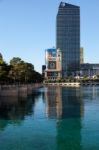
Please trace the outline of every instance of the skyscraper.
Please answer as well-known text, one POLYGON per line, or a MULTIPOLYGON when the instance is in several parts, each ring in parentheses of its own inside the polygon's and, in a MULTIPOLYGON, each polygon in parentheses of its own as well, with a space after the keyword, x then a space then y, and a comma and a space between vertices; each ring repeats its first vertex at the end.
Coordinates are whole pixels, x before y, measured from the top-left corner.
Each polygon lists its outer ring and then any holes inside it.
POLYGON ((61 2, 59 8, 56 21, 56 49, 60 49, 62 53, 62 76, 70 75, 75 74, 78 70, 79 72, 80 62, 80 8, 77 6, 72 5, 67 3, 61 2))

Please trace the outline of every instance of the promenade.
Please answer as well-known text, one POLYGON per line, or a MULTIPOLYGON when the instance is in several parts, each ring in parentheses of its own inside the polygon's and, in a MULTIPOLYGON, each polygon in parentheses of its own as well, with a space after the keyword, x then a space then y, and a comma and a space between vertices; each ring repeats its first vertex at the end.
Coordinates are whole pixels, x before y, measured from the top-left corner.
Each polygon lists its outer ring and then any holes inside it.
POLYGON ((80 83, 78 82, 71 82, 65 83, 66 82, 62 83, 46 83, 43 85, 54 86, 61 86, 74 87, 79 87, 80 85, 80 83))
POLYGON ((60 86, 73 87, 86 86, 94 86, 92 85, 96 86, 99 85, 99 82, 66 82, 56 83, 52 82, 54 83, 44 83, 44 85, 51 86, 60 86))

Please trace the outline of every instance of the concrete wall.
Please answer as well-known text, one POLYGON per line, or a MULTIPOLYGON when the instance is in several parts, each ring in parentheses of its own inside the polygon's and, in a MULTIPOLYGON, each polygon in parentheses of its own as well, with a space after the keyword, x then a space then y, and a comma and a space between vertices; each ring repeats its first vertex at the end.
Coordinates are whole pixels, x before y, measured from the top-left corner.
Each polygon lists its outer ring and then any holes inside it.
POLYGON ((32 93, 34 89, 42 87, 42 84, 29 84, 25 85, 0 85, 0 96, 20 96, 25 97, 32 94, 32 93))

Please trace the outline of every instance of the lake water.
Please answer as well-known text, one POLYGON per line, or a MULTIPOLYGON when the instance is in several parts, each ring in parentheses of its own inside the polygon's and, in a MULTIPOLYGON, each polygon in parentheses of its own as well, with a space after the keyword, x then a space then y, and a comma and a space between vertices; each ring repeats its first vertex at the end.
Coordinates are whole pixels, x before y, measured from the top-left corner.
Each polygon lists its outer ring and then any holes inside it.
POLYGON ((27 98, 23 97, 24 98, 12 97, 0 97, 0 150, 99 150, 99 87, 93 86, 91 87, 70 88, 62 87, 47 87, 39 89, 33 92, 32 96, 27 98))

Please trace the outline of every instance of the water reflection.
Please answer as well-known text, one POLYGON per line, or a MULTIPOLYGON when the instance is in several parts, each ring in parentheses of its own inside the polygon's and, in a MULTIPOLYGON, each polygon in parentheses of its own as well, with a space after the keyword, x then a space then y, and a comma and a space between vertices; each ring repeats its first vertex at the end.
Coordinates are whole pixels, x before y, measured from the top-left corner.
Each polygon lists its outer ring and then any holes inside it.
POLYGON ((48 118, 57 118, 55 117, 60 118, 70 118, 79 117, 83 115, 84 108, 83 107, 82 95, 80 89, 81 88, 74 88, 58 87, 48 87, 46 93, 45 91, 46 103, 46 114, 48 118))
POLYGON ((47 89, 45 93, 46 107, 46 116, 49 118, 54 118, 58 117, 59 118, 61 116, 62 112, 62 108, 61 93, 61 89, 58 87, 54 88, 56 87, 47 87, 47 89))
POLYGON ((46 113, 48 118, 58 118, 56 126, 57 130, 56 143, 57 141, 57 150, 80 150, 81 148, 81 127, 82 129, 81 120, 82 115, 83 117, 84 109, 84 105, 82 99, 82 94, 80 88, 75 88, 57 87, 48 87, 47 90, 46 94, 45 92, 46 102, 46 113))
POLYGON ((99 150, 99 143, 98 145, 99 134, 99 87, 83 87, 77 88, 55 87, 46 87, 35 91, 34 91, 32 96, 26 98, 18 97, 14 98, 10 97, 0 97, 0 149, 5 150, 19 150, 17 149, 26 150, 56 150, 88 150, 92 149, 95 150, 99 150))
POLYGON ((36 97, 38 100, 38 98, 41 94, 40 92, 36 92, 35 91, 34 96, 30 97, 0 97, 0 130, 2 130, 9 124, 14 124, 21 125, 22 121, 24 120, 26 116, 30 116, 34 114, 35 101, 36 97))

